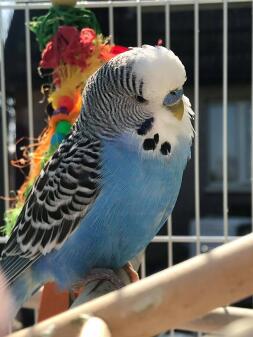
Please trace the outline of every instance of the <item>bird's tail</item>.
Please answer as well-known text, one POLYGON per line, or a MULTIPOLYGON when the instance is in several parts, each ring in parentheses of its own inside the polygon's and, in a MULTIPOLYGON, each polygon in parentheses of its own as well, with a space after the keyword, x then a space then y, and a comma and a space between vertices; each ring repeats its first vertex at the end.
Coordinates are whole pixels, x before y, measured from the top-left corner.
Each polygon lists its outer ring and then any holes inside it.
POLYGON ((13 310, 13 318, 22 306, 32 295, 41 286, 41 282, 39 282, 39 278, 34 276, 34 272, 30 266, 25 267, 22 272, 17 274, 13 273, 15 269, 15 265, 19 264, 19 267, 21 263, 25 264, 26 262, 24 258, 15 257, 10 256, 0 260, 0 269, 4 279, 0 281, 0 289, 9 289, 12 296, 12 300, 14 301, 15 310, 13 310))

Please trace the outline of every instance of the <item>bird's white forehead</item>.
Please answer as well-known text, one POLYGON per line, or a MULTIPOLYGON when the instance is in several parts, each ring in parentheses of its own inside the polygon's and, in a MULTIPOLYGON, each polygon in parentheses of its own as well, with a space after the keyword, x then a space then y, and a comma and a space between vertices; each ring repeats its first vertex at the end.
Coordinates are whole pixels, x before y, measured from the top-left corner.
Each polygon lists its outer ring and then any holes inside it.
POLYGON ((147 45, 140 48, 134 48, 133 51, 135 58, 133 66, 133 70, 137 77, 137 79, 142 79, 144 84, 143 89, 143 96, 147 99, 152 98, 155 96, 160 96, 162 97, 172 90, 182 87, 186 79, 186 74, 185 69, 182 63, 178 57, 170 50, 164 47, 160 46, 153 47, 147 45))

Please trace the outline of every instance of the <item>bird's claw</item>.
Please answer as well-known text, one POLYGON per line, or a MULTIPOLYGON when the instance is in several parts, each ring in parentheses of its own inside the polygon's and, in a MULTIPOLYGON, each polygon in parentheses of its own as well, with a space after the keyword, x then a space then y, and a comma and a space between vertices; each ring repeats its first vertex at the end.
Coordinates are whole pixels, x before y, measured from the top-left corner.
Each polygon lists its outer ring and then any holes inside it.
POLYGON ((123 268, 127 274, 132 284, 133 283, 139 281, 139 276, 137 272, 135 270, 132 264, 130 263, 132 262, 127 262, 129 263, 125 264, 123 268))
POLYGON ((122 280, 118 277, 117 276, 112 269, 100 268, 95 268, 97 269, 92 269, 86 277, 73 285, 72 288, 72 298, 75 299, 80 296, 81 292, 82 294, 87 285, 93 282, 98 282, 98 283, 106 281, 108 281, 116 288, 114 289, 119 289, 125 286, 125 285, 122 280))

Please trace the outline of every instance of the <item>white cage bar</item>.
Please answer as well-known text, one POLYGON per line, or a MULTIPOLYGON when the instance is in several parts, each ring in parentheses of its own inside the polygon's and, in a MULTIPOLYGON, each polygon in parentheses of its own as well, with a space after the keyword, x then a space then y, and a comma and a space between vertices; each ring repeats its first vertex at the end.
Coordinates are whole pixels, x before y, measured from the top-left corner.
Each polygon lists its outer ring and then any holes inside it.
MULTIPOLYGON (((1 81, 1 105, 2 133, 2 142, 3 146, 2 151, 3 164, 4 188, 3 193, 4 191, 4 197, 6 198, 4 201, 6 210, 9 206, 9 203, 7 197, 9 194, 9 184, 8 165, 9 159, 8 159, 7 136, 7 119, 6 96, 5 74, 5 70, 4 45, 4 41, 3 26, 2 24, 3 20, 1 20, 0 25, 0 59, 1 81)), ((0 14, 0 18, 2 18, 2 11, 0 14)))
POLYGON ((195 131, 194 154, 194 169, 195 187, 194 185, 195 191, 195 212, 196 234, 196 253, 199 254, 200 252, 200 194, 199 179, 200 181, 199 172, 199 2, 195 0, 194 7, 194 109, 195 115, 194 119, 195 119, 194 125, 195 131))
MULTIPOLYGON (((130 7, 147 6, 149 7, 166 5, 167 4, 180 6, 187 5, 193 5, 197 0, 118 0, 114 1, 78 1, 77 6, 89 8, 109 8, 110 6, 115 7, 130 7)), ((20 0, 16 0, 16 4, 5 4, 3 0, 0 4, 0 9, 25 9, 27 3, 29 5, 29 9, 47 9, 52 5, 48 0, 42 1, 38 0, 30 1, 29 0, 25 1, 20 0)), ((199 0, 198 3, 201 4, 212 5, 225 3, 223 0, 199 0)), ((227 0, 226 3, 235 3, 237 4, 248 3, 252 2, 249 0, 227 0)))
POLYGON ((228 138, 227 121, 227 99, 228 101, 227 94, 227 84, 228 62, 228 9, 227 0, 224 0, 223 5, 223 205, 224 237, 227 242, 228 234, 228 164, 227 160, 228 154, 228 146, 227 142, 228 138))
POLYGON ((251 20, 251 220, 252 232, 253 230, 253 130, 252 132, 253 128, 253 3, 252 1, 251 20))
POLYGON ((29 133, 29 137, 30 143, 34 143, 34 128, 33 107, 33 100, 32 79, 31 58, 31 45, 30 32, 28 24, 27 24, 30 20, 30 15, 29 6, 27 3, 25 10, 25 23, 26 21, 25 30, 26 54, 26 58, 27 78, 27 87, 28 107, 28 114, 29 118, 28 119, 29 133))

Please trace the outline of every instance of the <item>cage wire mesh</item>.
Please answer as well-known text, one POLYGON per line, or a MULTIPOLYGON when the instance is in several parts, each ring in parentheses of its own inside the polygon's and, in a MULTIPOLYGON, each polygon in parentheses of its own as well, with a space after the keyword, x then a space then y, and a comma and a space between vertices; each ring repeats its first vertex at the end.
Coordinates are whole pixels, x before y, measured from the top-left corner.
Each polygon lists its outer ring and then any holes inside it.
MULTIPOLYGON (((117 1, 99 1, 79 2, 78 5, 93 9, 100 22, 104 35, 110 35, 113 42, 129 46, 148 44, 155 44, 160 39, 179 56, 186 67, 188 81, 185 86, 186 94, 191 100, 195 114, 194 126, 195 130, 195 139, 192 149, 193 156, 185 172, 180 195, 175 209, 162 230, 153 240, 146 250, 141 267, 141 276, 143 277, 210 249, 252 231, 253 187, 252 181, 253 171, 252 159, 253 155, 252 136, 252 100, 253 96, 252 81, 252 1, 162 0, 119 0, 117 1)), ((37 136, 41 130, 45 116, 40 101, 40 81, 37 74, 39 55, 37 44, 26 23, 34 16, 45 13, 50 5, 49 1, 35 1, 9 0, 0 2, 1 25, 0 55, 1 85, 0 89, 1 129, 1 195, 8 196, 10 191, 17 189, 23 178, 22 174, 13 168, 9 163, 16 155, 16 142, 21 137, 27 136, 30 140, 37 136)), ((2 223, 4 210, 9 206, 8 199, 1 202, 0 209, 2 223)), ((170 331, 170 336, 188 336, 189 334, 170 331)), ((250 299, 240 304, 249 307, 253 306, 250 299)), ((200 337, 202 333, 192 334, 200 337)))

